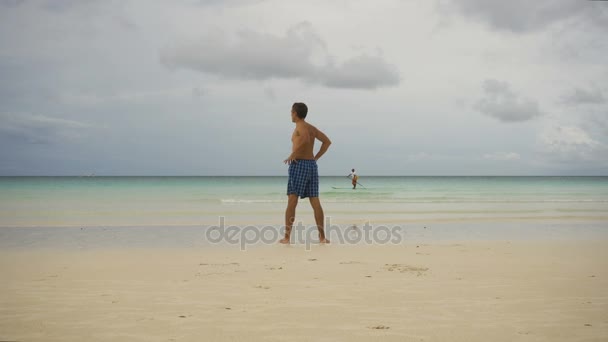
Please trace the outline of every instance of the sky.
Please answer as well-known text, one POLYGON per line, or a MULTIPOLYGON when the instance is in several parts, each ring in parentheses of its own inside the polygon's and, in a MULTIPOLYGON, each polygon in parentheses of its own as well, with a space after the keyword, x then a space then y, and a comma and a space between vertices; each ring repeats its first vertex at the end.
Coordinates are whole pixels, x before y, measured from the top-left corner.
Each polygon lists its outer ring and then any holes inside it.
POLYGON ((304 101, 310 109, 306 120, 330 137, 333 145, 318 162, 320 175, 347 175, 353 167, 362 175, 608 175, 608 1, 562 0, 320 0, 302 1, 280 0, 123 0, 0 0, 0 175, 287 175, 283 161, 291 152, 291 104, 304 101))

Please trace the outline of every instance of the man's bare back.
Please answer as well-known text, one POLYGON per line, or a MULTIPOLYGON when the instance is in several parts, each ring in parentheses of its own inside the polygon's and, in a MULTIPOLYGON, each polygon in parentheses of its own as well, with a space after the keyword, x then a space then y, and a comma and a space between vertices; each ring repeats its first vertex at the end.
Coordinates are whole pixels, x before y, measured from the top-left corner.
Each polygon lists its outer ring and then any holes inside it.
POLYGON ((314 159, 313 149, 318 130, 310 124, 306 122, 302 121, 302 122, 297 123, 292 136, 292 152, 294 159, 314 159), (298 148, 296 151, 296 146, 298 148))
POLYGON ((296 127, 292 135, 292 152, 290 156, 286 161, 289 162, 299 159, 312 160, 317 160, 324 154, 327 149, 323 147, 328 147, 330 142, 329 138, 322 132, 314 126, 303 120, 296 122, 296 127), (316 139, 319 139, 324 144, 315 157, 314 152, 314 144, 316 139))

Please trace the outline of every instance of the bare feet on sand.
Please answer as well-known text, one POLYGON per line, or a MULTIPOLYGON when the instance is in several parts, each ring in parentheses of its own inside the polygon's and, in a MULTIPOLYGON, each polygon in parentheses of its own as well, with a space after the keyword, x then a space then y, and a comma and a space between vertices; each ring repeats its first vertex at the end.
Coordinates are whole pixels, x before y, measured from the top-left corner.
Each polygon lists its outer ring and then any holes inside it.
MULTIPOLYGON (((286 237, 279 241, 279 243, 284 244, 290 244, 290 238, 286 237)), ((323 238, 319 240, 320 245, 321 244, 329 244, 330 242, 331 241, 325 238, 323 238)))

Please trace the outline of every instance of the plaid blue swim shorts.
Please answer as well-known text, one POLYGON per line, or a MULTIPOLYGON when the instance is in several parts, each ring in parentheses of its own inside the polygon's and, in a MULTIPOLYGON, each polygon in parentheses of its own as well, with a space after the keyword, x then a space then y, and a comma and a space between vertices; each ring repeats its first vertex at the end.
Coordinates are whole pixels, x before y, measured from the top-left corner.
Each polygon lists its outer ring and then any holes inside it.
POLYGON ((312 197, 319 197, 319 181, 317 164, 315 160, 305 160, 301 159, 294 162, 290 163, 288 173, 287 195, 296 194, 301 198, 312 197))

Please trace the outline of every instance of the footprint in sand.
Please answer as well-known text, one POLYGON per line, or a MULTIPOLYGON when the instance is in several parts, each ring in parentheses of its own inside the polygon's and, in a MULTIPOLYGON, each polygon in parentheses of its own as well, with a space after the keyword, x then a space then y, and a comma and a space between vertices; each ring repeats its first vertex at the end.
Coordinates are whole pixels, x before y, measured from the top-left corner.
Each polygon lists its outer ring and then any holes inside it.
POLYGON ((388 326, 380 325, 376 325, 378 326, 372 326, 367 328, 378 330, 386 330, 391 328, 388 326))
POLYGON ((203 277, 215 275, 222 275, 226 273, 218 272, 211 272, 203 273, 197 272, 195 275, 195 277, 203 277))
POLYGON ((256 288, 263 289, 267 290, 271 288, 268 286, 258 285, 254 287, 256 288))
POLYGON ((340 264, 362 264, 362 262, 356 261, 345 261, 343 262, 338 263, 340 264))
POLYGON ((424 267, 419 267, 411 266, 403 264, 385 264, 384 269, 391 272, 401 272, 399 273, 413 272, 417 273, 418 276, 421 276, 424 272, 428 271, 428 268, 424 267))

